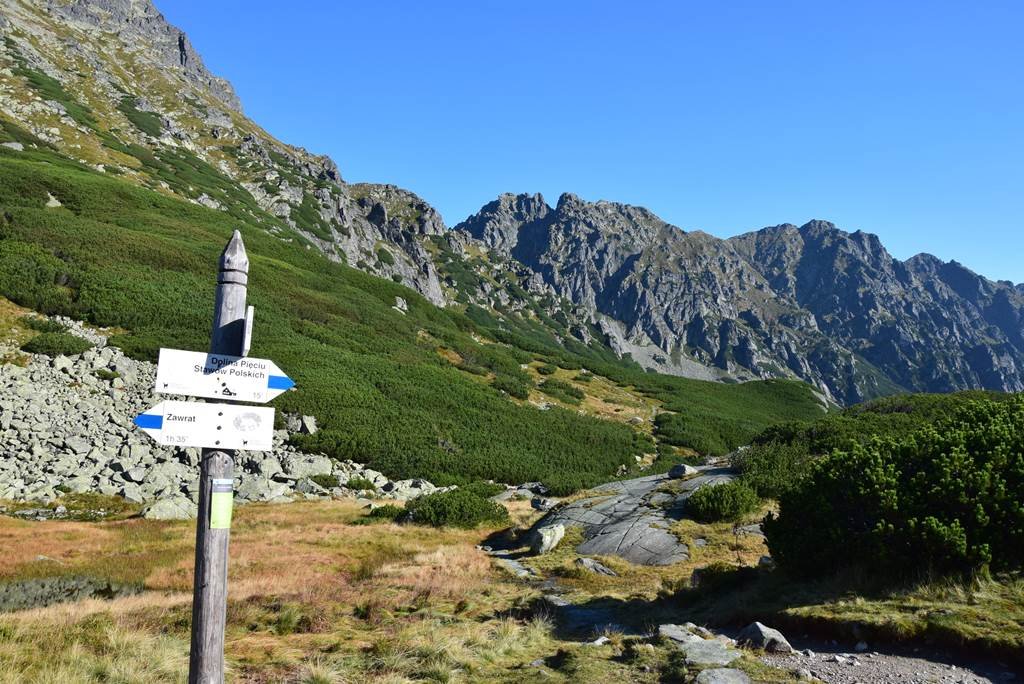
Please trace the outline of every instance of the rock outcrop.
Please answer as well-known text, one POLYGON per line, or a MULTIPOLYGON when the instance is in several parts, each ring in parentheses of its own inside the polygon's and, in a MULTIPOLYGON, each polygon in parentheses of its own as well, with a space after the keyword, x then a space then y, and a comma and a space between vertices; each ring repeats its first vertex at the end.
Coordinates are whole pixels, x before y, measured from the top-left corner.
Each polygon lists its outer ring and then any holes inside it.
POLYGON ((943 391, 971 388, 1019 391, 1024 388, 1024 291, 1010 283, 989 281, 954 262, 945 263, 927 254, 903 262, 891 257, 874 234, 845 232, 822 220, 801 226, 783 225, 723 240, 698 231, 687 232, 666 223, 644 208, 603 201, 587 202, 565 193, 553 209, 538 195, 503 195, 455 228, 526 271, 536 290, 573 304, 584 325, 596 326, 612 349, 655 370, 706 379, 792 377, 808 381, 837 402, 850 403, 900 390, 943 391))
POLYGON ((594 489, 586 496, 553 510, 536 523, 529 534, 531 541, 547 530, 558 527, 565 529, 575 527, 582 531, 583 541, 575 548, 581 555, 616 556, 640 565, 668 565, 689 558, 688 544, 670 531, 670 525, 684 516, 686 500, 701 486, 710 486, 731 480, 734 475, 726 469, 702 467, 698 475, 687 480, 681 480, 665 475, 656 475, 609 483, 594 489))

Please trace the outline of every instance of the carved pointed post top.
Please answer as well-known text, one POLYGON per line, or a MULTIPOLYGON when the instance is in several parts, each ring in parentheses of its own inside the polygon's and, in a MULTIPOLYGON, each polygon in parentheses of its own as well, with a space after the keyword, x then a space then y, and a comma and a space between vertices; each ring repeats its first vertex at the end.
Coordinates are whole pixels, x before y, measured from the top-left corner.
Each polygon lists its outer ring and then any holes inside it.
POLYGON ((219 266, 218 282, 246 285, 249 266, 249 262, 240 231, 236 229, 220 257, 219 266))

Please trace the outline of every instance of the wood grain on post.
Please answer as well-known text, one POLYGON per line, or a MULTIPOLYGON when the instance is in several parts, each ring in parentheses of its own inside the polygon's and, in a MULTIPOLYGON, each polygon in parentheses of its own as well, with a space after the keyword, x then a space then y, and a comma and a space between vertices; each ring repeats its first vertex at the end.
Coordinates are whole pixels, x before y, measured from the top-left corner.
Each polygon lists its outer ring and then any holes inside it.
MULTIPOLYGON (((234 451, 207 448, 202 450, 196 541, 189 677, 189 684, 221 684, 224 680, 224 639, 226 614, 229 529, 210 529, 212 487, 214 480, 232 480, 234 451)), ((240 233, 236 230, 221 256, 220 260, 210 349, 211 353, 243 356, 245 332, 247 278, 249 263, 240 233)))

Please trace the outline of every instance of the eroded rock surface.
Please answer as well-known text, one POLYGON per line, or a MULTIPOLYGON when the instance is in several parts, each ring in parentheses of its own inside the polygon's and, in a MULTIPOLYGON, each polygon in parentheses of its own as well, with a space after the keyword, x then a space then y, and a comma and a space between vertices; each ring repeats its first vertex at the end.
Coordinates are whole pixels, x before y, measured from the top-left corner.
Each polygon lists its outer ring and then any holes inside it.
POLYGON ((583 555, 615 555, 640 565, 668 565, 688 558, 688 546, 668 529, 672 524, 683 517, 686 500, 701 486, 711 486, 729 481, 735 476, 726 468, 701 467, 695 477, 682 481, 662 474, 609 483, 593 490, 591 495, 555 509, 535 524, 534 531, 557 524, 582 529, 584 540, 576 549, 583 555))

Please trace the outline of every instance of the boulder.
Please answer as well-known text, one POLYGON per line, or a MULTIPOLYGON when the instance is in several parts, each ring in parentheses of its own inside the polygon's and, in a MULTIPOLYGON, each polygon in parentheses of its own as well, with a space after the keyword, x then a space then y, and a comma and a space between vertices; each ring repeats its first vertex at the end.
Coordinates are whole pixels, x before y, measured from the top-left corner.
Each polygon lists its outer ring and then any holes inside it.
POLYGON ((316 420, 314 416, 306 415, 301 416, 299 432, 305 434, 315 434, 318 430, 316 420))
POLYGON ((536 555, 541 555, 554 550, 565 536, 565 526, 561 524, 557 524, 538 528, 531 533, 529 543, 531 552, 536 555))
POLYGON ((703 641, 702 637, 696 635, 689 631, 686 627, 675 624, 663 624, 658 626, 658 635, 677 644, 683 644, 703 641))
POLYGON ((751 684, 752 681, 748 675, 740 670, 732 668, 717 668, 704 670, 694 679, 695 684, 751 684))
POLYGON ((697 641, 683 643, 675 642, 682 652, 687 663, 700 666, 726 666, 739 658, 740 654, 726 643, 715 639, 707 640, 698 637, 697 641))
POLYGON ((538 496, 531 499, 531 507, 536 510, 544 512, 551 510, 555 506, 557 502, 552 499, 538 496))
POLYGON ((285 473, 295 478, 301 478, 324 474, 330 474, 333 468, 333 464, 330 458, 324 455, 320 454, 313 455, 309 454, 293 454, 282 459, 282 463, 285 473))
POLYGON ((575 563, 578 566, 592 573, 610 576, 617 576, 617 573, 601 563, 590 558, 578 558, 575 563))
POLYGON ((674 466, 668 471, 668 475, 670 478, 677 479, 692 476, 698 474, 699 471, 694 467, 687 464, 681 463, 674 466))
POLYGON ((737 643, 750 646, 774 653, 792 653, 793 649, 782 633, 759 622, 754 622, 743 629, 737 637, 737 643))
POLYGON ((437 488, 429 482, 421 479, 412 479, 390 482, 381 488, 386 496, 393 499, 406 501, 435 492, 437 488))
POLYGON ((183 520, 194 519, 197 514, 197 506, 189 499, 183 496, 175 496, 156 501, 144 508, 141 516, 148 519, 163 520, 183 520))

